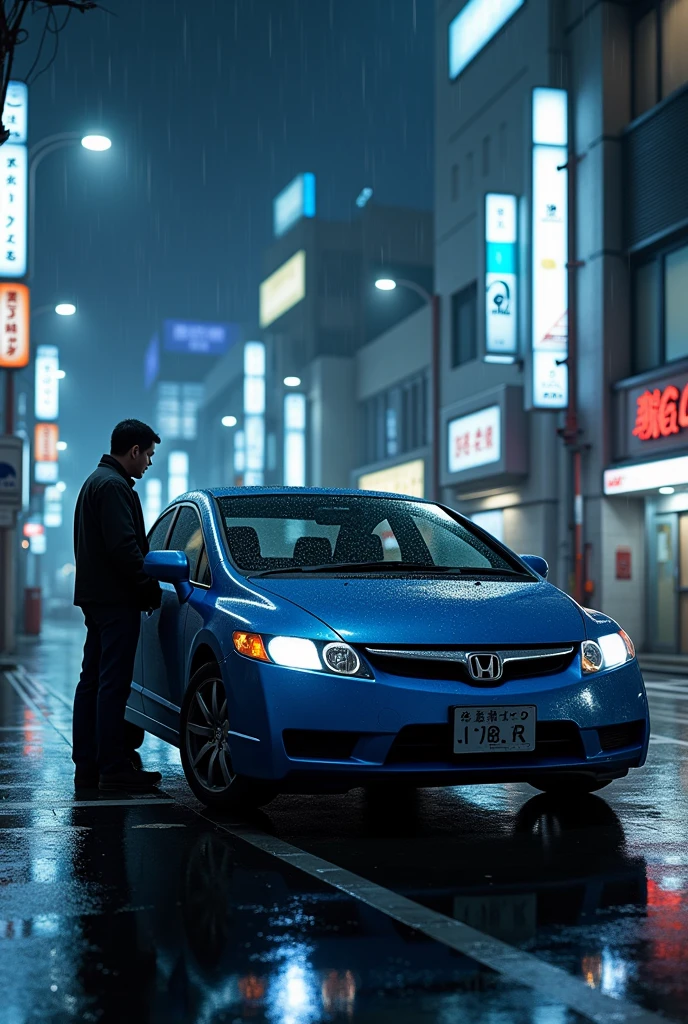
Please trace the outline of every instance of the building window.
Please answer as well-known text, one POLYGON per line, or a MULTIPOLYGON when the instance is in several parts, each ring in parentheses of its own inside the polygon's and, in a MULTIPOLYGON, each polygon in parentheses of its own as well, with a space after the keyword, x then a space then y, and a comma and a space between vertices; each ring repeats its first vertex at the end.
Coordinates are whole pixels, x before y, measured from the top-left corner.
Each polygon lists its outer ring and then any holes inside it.
POLYGON ((452 366, 456 367, 477 358, 477 282, 473 282, 467 287, 456 293, 452 297, 452 366))
POLYGON ((637 374, 680 359, 688 359, 688 245, 656 255, 654 259, 635 268, 633 275, 634 322, 633 327, 633 369, 637 374))
POLYGON ((368 465, 411 452, 427 444, 428 440, 427 421, 427 381, 425 373, 413 377, 369 399, 362 404, 363 441, 362 464, 368 465))
POLYGON ((667 255, 665 259, 664 277, 665 327, 665 361, 668 362, 688 356, 688 247, 684 247, 667 255))
POLYGON ((655 0, 650 10, 646 10, 636 21, 633 32, 633 96, 634 116, 639 116, 688 82, 688 0, 655 0))

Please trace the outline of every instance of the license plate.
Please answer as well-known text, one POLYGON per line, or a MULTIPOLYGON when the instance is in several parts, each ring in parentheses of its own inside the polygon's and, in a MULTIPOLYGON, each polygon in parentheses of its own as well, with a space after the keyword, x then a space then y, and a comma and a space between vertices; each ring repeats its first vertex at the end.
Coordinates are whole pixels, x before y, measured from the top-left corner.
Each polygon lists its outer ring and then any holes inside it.
POLYGON ((537 710, 535 706, 498 706, 480 707, 471 706, 467 707, 454 707, 454 754, 530 752, 535 749, 536 716, 537 710))

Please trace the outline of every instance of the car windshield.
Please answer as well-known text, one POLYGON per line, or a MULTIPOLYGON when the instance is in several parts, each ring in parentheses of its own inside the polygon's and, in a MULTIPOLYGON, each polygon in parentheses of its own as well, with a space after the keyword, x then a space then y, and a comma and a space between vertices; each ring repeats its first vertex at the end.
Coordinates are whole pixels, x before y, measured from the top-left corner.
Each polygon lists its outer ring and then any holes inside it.
POLYGON ((530 575, 516 560, 491 545, 488 539, 474 531, 471 524, 451 515, 439 506, 410 500, 359 495, 276 494, 227 497, 218 499, 231 558, 240 571, 249 574, 326 572, 396 573, 400 571, 446 573, 451 571, 492 575, 530 575))

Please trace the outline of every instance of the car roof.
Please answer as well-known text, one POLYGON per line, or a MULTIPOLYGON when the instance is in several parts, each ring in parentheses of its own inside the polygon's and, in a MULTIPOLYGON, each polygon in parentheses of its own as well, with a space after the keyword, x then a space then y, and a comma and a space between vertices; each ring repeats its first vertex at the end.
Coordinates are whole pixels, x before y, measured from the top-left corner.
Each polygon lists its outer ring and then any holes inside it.
POLYGON ((431 503, 430 501, 415 496, 390 492, 344 488, 293 487, 285 486, 252 486, 248 487, 230 487, 199 489, 184 495, 180 495, 177 501, 187 500, 194 495, 202 494, 216 498, 243 496, 315 495, 332 496, 349 495, 408 500, 431 503))

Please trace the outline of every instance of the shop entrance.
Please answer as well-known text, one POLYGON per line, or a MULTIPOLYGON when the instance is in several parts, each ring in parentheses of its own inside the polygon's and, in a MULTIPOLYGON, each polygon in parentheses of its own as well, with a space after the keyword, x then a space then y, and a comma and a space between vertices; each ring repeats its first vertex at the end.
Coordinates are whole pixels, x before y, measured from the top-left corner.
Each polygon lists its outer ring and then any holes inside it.
POLYGON ((657 514, 654 518, 651 540, 651 629, 650 633, 652 649, 659 652, 688 654, 688 512, 657 514))

